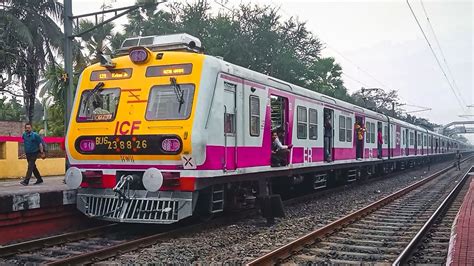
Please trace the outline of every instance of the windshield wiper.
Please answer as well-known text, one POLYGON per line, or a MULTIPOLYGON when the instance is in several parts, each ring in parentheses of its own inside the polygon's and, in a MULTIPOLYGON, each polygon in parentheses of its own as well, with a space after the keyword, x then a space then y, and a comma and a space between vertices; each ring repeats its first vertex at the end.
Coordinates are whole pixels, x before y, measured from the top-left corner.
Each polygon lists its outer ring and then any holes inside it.
POLYGON ((98 92, 103 88, 105 84, 103 82, 99 82, 89 93, 89 94, 86 99, 85 102, 88 103, 91 98, 91 96, 92 96, 96 97, 95 96, 97 93, 98 92))
POLYGON ((84 108, 89 104, 90 100, 96 98, 97 93, 101 91, 105 84, 103 82, 99 82, 89 93, 87 96, 87 97, 84 102, 84 108))
POLYGON ((176 81, 176 78, 172 77, 170 79, 171 84, 173 85, 174 91, 177 97, 178 103, 179 101, 179 106, 178 113, 179 113, 183 104, 185 103, 184 98, 183 91, 180 86, 176 81))

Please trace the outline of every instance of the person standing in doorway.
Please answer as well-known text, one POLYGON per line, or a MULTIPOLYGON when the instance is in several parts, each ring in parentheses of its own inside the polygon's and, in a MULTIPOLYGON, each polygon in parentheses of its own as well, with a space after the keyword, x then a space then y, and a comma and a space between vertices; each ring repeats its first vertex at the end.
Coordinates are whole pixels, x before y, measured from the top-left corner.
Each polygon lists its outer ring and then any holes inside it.
POLYGON ((325 115, 324 122, 324 140, 325 154, 325 158, 326 162, 331 162, 332 160, 332 152, 331 154, 332 146, 332 132, 333 130, 331 120, 331 116, 329 112, 328 111, 325 115))
POLYGON ((42 159, 46 157, 44 149, 41 138, 38 134, 32 131, 31 123, 27 123, 25 126, 25 131, 22 136, 24 143, 24 148, 28 165, 26 175, 24 180, 20 182, 22 185, 27 186, 33 173, 35 175, 36 179, 35 185, 43 183, 43 180, 39 171, 36 165, 36 161, 39 154, 42 159))
POLYGON ((356 148, 356 158, 357 160, 361 160, 363 152, 363 142, 365 130, 366 129, 362 126, 362 122, 360 120, 356 120, 355 129, 356 135, 357 133, 356 148))
POLYGON ((378 147, 378 153, 377 155, 379 159, 382 159, 382 149, 383 141, 382 130, 380 127, 378 130, 377 141, 378 145, 377 149, 378 147))

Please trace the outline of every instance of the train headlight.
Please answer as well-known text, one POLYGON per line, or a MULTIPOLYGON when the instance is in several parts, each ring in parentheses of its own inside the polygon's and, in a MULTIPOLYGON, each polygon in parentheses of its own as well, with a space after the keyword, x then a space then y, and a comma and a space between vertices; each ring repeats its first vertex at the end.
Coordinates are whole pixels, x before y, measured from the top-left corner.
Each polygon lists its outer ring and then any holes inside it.
POLYGON ((161 144, 162 150, 168 152, 176 152, 180 150, 181 146, 181 144, 179 140, 175 138, 166 138, 168 139, 164 139, 161 144))
POLYGON ((154 168, 148 168, 144 173, 142 180, 144 186, 146 190, 150 192, 154 192, 158 191, 161 187, 163 183, 163 176, 161 172, 158 169, 154 168))
POLYGON ((131 48, 129 51, 129 57, 133 63, 138 64, 143 64, 147 62, 150 57, 150 53, 149 50, 143 47, 134 47, 136 48, 131 48))
POLYGON ((65 179, 66 185, 67 183, 68 188, 73 189, 77 189, 80 185, 82 182, 83 177, 82 176, 82 172, 76 167, 70 167, 66 172, 65 179))

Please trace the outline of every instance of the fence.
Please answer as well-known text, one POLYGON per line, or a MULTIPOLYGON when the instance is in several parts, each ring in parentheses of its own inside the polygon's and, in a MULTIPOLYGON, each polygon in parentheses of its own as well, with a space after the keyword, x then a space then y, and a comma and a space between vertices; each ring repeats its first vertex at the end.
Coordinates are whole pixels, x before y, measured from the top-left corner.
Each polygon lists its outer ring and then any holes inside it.
MULTIPOLYGON (((0 136, 0 179, 9 178, 15 178, 24 176, 27 166, 27 162, 23 155, 24 153, 24 146, 21 136, 0 136)), ((64 175, 65 171, 65 152, 61 148, 61 144, 65 139, 62 137, 44 137, 47 147, 47 157, 45 160, 37 159, 37 165, 40 172, 43 176, 60 175, 64 175)))

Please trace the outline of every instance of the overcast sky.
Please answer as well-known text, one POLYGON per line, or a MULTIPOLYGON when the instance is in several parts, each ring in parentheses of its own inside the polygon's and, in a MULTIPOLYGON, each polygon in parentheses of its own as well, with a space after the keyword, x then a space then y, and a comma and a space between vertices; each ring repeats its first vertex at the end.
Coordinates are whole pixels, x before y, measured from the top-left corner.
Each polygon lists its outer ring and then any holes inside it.
MULTIPOLYGON (((375 87, 398 90, 402 103, 432 108, 432 110, 413 114, 440 124, 463 120, 459 115, 474 115, 474 109, 465 106, 474 104, 473 64, 474 5, 472 0, 457 1, 453 0, 422 1, 451 71, 447 69, 431 30, 419 0, 410 0, 413 9, 458 96, 458 100, 447 82, 415 21, 405 0, 351 1, 318 1, 260 0, 246 1, 241 1, 262 4, 269 4, 279 7, 283 18, 298 17, 300 21, 306 21, 308 28, 326 45, 322 56, 333 56, 343 69, 345 86, 352 92, 362 87, 375 87)), ((73 13, 76 15, 97 10, 104 1, 100 0, 73 0, 73 13)), ((136 0, 105 0, 107 4, 113 3, 115 7, 131 5, 136 0)), ((228 6, 237 5, 240 1, 223 1, 228 6)), ((416 111, 420 108, 405 106, 406 111, 416 111)), ((211 1, 215 10, 223 8, 211 1)), ((118 23, 125 23, 125 18, 118 23)))

